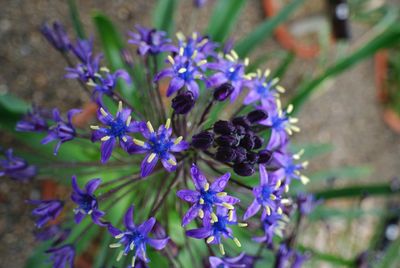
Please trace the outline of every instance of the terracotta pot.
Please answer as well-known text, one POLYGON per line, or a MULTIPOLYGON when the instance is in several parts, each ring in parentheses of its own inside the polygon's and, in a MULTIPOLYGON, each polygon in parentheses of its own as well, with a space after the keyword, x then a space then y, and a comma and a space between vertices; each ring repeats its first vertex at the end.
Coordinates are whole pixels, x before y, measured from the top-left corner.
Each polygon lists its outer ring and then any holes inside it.
MULTIPOLYGON (((319 55, 320 50, 319 46, 315 45, 310 45, 304 44, 294 37, 290 32, 285 25, 281 25, 276 28, 275 33, 276 38, 278 42, 282 45, 282 47, 295 53, 298 57, 307 59, 313 58, 319 55)), ((262 0, 263 7, 264 13, 267 17, 272 17, 276 15, 279 11, 277 1, 273 0, 262 0)))

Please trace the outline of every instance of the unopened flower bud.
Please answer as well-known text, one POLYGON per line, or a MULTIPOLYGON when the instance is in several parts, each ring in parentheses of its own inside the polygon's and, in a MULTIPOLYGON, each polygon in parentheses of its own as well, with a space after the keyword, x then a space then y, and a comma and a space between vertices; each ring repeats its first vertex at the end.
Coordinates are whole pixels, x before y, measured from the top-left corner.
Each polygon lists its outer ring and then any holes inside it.
POLYGON ((192 137, 192 146, 198 149, 206 150, 207 149, 213 144, 214 138, 214 134, 210 132, 206 131, 204 131, 197 134, 192 137))
POLYGON ((238 144, 238 140, 237 137, 228 135, 225 135, 221 136, 216 139, 216 143, 221 146, 236 146, 238 144))
POLYGON ((176 114, 186 114, 193 108, 195 103, 195 99, 192 92, 188 91, 187 91, 178 95, 174 98, 172 100, 172 105, 171 105, 174 110, 176 114))
POLYGON ((235 128, 233 124, 232 123, 227 121, 219 120, 214 124, 213 129, 215 133, 223 135, 228 135, 234 132, 235 128))
POLYGON ((234 160, 235 160, 236 155, 235 150, 229 147, 219 147, 216 154, 216 159, 222 162, 231 162, 234 160))
POLYGON ((240 116, 242 117, 237 117, 232 120, 232 123, 237 126, 242 126, 246 129, 249 129, 251 125, 251 123, 247 118, 246 116, 240 116))
POLYGON ((260 137, 256 135, 254 135, 253 138, 254 145, 253 149, 258 149, 262 147, 264 140, 260 137))
POLYGON ((239 147, 235 149, 235 154, 236 156, 234 161, 236 162, 234 163, 240 163, 246 160, 247 156, 247 152, 246 149, 242 147, 239 147))
POLYGON ((233 166, 233 168, 235 173, 241 176, 250 176, 255 173, 254 165, 253 165, 249 163, 238 163, 233 166))
POLYGON ((219 101, 221 102, 226 100, 231 94, 233 92, 234 88, 230 83, 223 83, 223 84, 216 88, 214 92, 214 100, 219 101))
POLYGON ((255 110, 251 112, 247 115, 247 118, 252 124, 264 120, 268 118, 268 114, 264 111, 260 110, 255 110))
POLYGON ((267 163, 271 160, 272 156, 272 152, 271 152, 268 150, 263 150, 259 152, 258 155, 259 156, 258 163, 263 164, 267 163))
POLYGON ((249 163, 253 164, 257 163, 259 157, 257 153, 253 152, 247 152, 247 159, 246 159, 249 163))
POLYGON ((254 136, 248 133, 244 136, 244 138, 240 141, 240 145, 246 149, 247 150, 252 150, 254 147, 254 138, 253 138, 254 136))

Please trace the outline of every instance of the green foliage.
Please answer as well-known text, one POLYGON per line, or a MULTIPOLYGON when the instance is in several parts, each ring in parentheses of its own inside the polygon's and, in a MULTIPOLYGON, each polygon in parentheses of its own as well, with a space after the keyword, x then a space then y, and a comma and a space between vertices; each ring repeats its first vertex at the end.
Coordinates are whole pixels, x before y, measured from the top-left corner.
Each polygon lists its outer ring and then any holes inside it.
POLYGON ((213 12, 209 21, 208 27, 205 33, 210 36, 213 41, 220 42, 224 42, 228 37, 231 32, 237 23, 239 17, 247 1, 245 0, 225 1, 227 0, 218 0, 215 7, 214 6, 213 12))
POLYGON ((254 31, 250 33, 241 41, 236 45, 235 49, 238 54, 242 57, 246 56, 258 45, 262 44, 262 42, 272 35, 273 32, 276 27, 287 19, 296 9, 300 7, 304 0, 294 0, 285 6, 277 15, 272 18, 266 20, 257 27, 254 31))
POLYGON ((68 0, 68 2, 69 12, 73 27, 77 36, 81 39, 85 39, 86 37, 86 35, 80 19, 79 12, 78 7, 77 9, 76 1, 74 0, 68 0))
POLYGON ((158 0, 153 16, 153 23, 154 25, 157 29, 166 31, 170 36, 173 31, 174 25, 174 19, 175 13, 177 9, 178 4, 178 0, 158 0))

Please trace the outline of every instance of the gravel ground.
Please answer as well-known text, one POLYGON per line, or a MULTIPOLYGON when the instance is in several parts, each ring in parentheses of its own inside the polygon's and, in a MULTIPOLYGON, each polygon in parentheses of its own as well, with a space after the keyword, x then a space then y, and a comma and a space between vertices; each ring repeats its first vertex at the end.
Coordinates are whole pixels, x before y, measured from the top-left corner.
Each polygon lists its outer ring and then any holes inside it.
MULTIPOLYGON (((332 81, 325 83, 321 94, 313 97, 299 114, 302 131, 295 139, 297 143, 308 143, 312 142, 331 143, 336 147, 333 152, 317 159, 310 164, 311 171, 350 165, 369 165, 373 170, 371 176, 364 179, 370 181, 388 180, 400 173, 398 162, 400 145, 398 136, 392 133, 381 120, 381 110, 375 99, 375 90, 373 78, 373 62, 368 60, 332 81)), ((58 19, 68 24, 66 1, 24 0, 1 0, 0 7, 0 91, 9 91, 29 101, 33 101, 49 108, 56 106, 64 111, 72 107, 78 107, 86 100, 86 96, 81 93, 76 82, 63 79, 65 64, 43 39, 36 29, 45 19, 50 21, 58 19)), ((29 210, 22 200, 38 197, 38 185, 20 185, 8 180, 0 180, 0 267, 14 268, 21 267, 34 246, 32 234, 32 222, 29 216, 29 210)), ((83 21, 89 33, 94 31, 90 21, 90 12, 95 9, 101 10, 111 17, 121 30, 130 29, 136 23, 150 25, 149 13, 154 6, 155 1, 142 0, 128 1, 117 0, 113 1, 86 0, 79 3, 83 21)), ((235 37, 238 38, 250 30, 254 25, 262 20, 262 15, 259 1, 250 0, 239 24, 235 29, 235 37)), ((288 76, 282 84, 288 87, 296 83, 300 76, 315 66, 317 62, 297 60, 294 67, 289 70, 288 76)), ((178 29, 187 32, 192 26, 189 20, 190 1, 182 1, 181 8, 178 12, 178 29)), ((204 29, 210 11, 209 7, 201 11, 198 16, 197 29, 204 29)), ((272 50, 278 46, 274 40, 269 40, 255 52, 256 56, 272 50)))

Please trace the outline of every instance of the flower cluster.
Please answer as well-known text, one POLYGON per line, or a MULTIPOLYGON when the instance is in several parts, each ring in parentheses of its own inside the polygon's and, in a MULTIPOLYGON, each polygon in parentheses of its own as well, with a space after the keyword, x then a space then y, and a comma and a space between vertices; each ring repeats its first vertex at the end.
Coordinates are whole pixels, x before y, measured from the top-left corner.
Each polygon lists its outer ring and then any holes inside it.
MULTIPOLYGON (((28 202, 37 206, 32 213, 36 218, 38 240, 52 240, 52 247, 47 251, 54 267, 72 267, 77 253, 75 249, 81 237, 86 237, 93 225, 105 229, 116 241, 108 246, 118 250, 116 261, 120 261, 124 256, 131 267, 146 267, 154 251, 161 251, 172 265, 180 259, 180 251, 191 251, 190 239, 182 245, 181 234, 197 239, 204 239, 211 256, 200 256, 210 262, 211 267, 251 267, 263 258, 247 251, 233 255, 229 248, 224 247, 224 239, 230 239, 240 248, 239 230, 250 232, 256 229, 263 231, 263 236, 252 237, 263 247, 274 250, 275 234, 285 239, 276 254, 277 263, 284 267, 288 260, 297 265, 306 260, 289 247, 284 229, 291 216, 288 207, 294 208, 295 201, 302 217, 307 215, 315 204, 314 199, 302 193, 294 202, 287 194, 293 179, 307 184, 308 180, 302 173, 308 162, 299 162, 302 152, 293 155, 290 149, 290 136, 300 129, 294 125, 298 120, 290 116, 293 107, 282 108, 279 97, 284 91, 277 78, 270 77, 270 71, 248 73, 249 59, 241 59, 229 43, 223 48, 208 37, 195 32, 188 36, 178 33, 176 45, 164 31, 137 26, 135 32, 129 32, 129 42, 137 52, 137 57, 131 60, 128 47, 121 52, 121 59, 130 59, 124 68, 111 73, 106 66, 101 66, 102 54, 94 52, 94 39, 79 39, 73 42, 59 22, 52 26, 44 25, 41 33, 67 60, 66 77, 77 79, 96 105, 97 115, 84 120, 77 120, 87 112, 74 109, 69 111, 65 120, 56 107, 51 115, 42 108, 35 107, 16 126, 17 131, 47 133, 41 143, 57 142, 54 153, 58 152, 61 145, 68 147, 73 142, 80 142, 94 150, 82 149, 80 160, 45 162, 51 168, 68 169, 72 176, 70 199, 56 198, 28 202), (128 87, 134 85, 135 94, 129 96, 119 93, 119 78, 126 81, 128 87), (180 216, 181 224, 176 224, 167 213, 172 211, 180 216), (132 201, 136 207, 135 216, 144 222, 138 226, 134 222, 132 201), (63 209, 72 216, 59 217, 63 209), (222 113, 220 109, 225 105, 231 107, 222 113), (221 254, 215 253, 213 245, 217 245, 221 254), (76 232, 73 239, 69 236, 71 229, 76 232), (253 228, 235 229, 249 224, 253 228), (185 213, 186 201, 189 206, 185 213)), ((1 163, 0 175, 6 175, 17 180, 27 180, 36 175, 36 168, 20 158, 14 156, 10 149, 1 163)), ((206 1, 195 1, 199 7, 206 1)))

